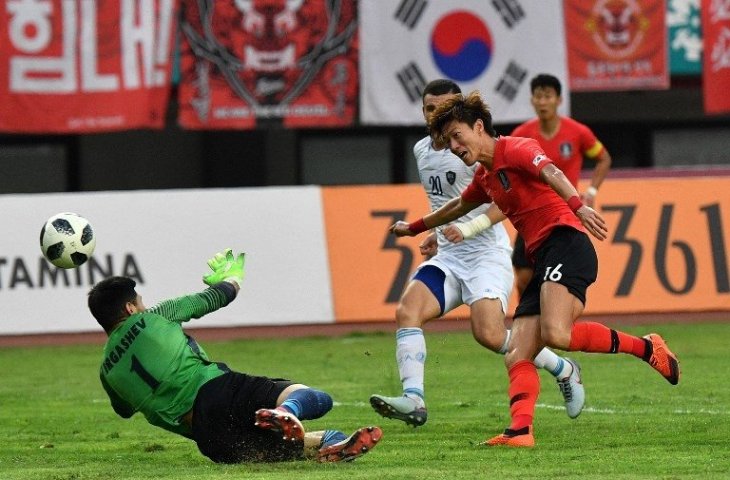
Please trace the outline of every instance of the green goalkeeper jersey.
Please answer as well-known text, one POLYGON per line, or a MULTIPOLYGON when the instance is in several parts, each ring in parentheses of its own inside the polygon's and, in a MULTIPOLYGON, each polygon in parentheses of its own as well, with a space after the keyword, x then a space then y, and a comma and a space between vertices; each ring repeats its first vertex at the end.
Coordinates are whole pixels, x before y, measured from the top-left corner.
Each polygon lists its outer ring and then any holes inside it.
POLYGON ((113 410, 125 419, 137 412, 142 412, 149 423, 190 438, 191 432, 188 426, 180 421, 182 416, 191 410, 199 388, 208 381, 229 371, 224 364, 210 362, 204 350, 190 337, 184 333, 181 324, 193 318, 198 318, 227 305, 230 300, 223 288, 217 285, 199 293, 165 301, 147 310, 132 315, 111 332, 104 349, 104 356, 100 371, 101 382, 110 398, 113 410))

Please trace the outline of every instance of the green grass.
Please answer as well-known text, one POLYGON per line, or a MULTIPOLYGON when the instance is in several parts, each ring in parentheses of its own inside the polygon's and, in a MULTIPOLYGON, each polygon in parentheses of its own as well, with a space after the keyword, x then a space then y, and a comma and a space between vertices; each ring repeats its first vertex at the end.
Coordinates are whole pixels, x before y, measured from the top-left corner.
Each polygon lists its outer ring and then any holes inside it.
POLYGON ((251 373, 286 377, 329 391, 338 403, 324 419, 304 423, 311 428, 335 427, 349 432, 363 425, 380 424, 384 431, 383 441, 373 452, 350 464, 323 465, 310 462, 256 465, 217 466, 198 453, 194 443, 148 425, 142 417, 125 420, 115 416, 97 379, 100 346, 45 347, 0 349, 0 480, 194 479, 436 479, 507 478, 530 479, 730 479, 730 389, 727 384, 729 324, 666 325, 625 328, 637 334, 659 331, 680 358, 683 372, 681 383, 674 388, 645 364, 627 355, 571 355, 582 363, 587 395, 586 409, 577 420, 568 420, 552 377, 541 372, 543 388, 536 413, 536 448, 525 450, 483 447, 478 444, 507 426, 509 420, 506 393, 506 376, 501 357, 479 348, 467 333, 427 333, 428 350, 427 375, 428 423, 418 430, 378 416, 370 409, 367 399, 371 393, 395 394, 401 391, 394 360, 393 333, 355 334, 344 337, 236 341, 204 344, 211 358, 227 362, 232 368, 251 373))

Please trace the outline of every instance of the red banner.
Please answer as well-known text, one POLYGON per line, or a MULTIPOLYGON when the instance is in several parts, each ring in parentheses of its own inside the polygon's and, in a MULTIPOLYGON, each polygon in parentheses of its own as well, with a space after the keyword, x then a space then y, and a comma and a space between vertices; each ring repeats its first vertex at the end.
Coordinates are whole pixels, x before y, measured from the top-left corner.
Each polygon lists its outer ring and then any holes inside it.
POLYGON ((666 0, 600 0, 589 2, 582 0, 564 0, 564 13, 567 44, 570 87, 575 91, 658 89, 669 88, 666 16, 666 0))
POLYGON ((703 83, 704 109, 706 113, 713 114, 730 113, 730 2, 724 1, 702 0, 701 8, 704 52, 703 57, 703 83))
POLYGON ((176 0, 141 0, 132 2, 119 0, 89 1, 63 0, 5 0, 0 12, 0 131, 26 133, 96 132, 149 127, 160 128, 164 125, 165 111, 169 100, 172 36, 176 15, 176 0))
POLYGON ((213 0, 183 0, 184 14, 182 27, 184 36, 181 52, 181 79, 179 87, 179 123, 186 129, 248 129, 263 121, 279 123, 286 127, 330 127, 351 125, 354 120, 358 87, 357 12, 356 0, 239 0, 222 2, 213 0))

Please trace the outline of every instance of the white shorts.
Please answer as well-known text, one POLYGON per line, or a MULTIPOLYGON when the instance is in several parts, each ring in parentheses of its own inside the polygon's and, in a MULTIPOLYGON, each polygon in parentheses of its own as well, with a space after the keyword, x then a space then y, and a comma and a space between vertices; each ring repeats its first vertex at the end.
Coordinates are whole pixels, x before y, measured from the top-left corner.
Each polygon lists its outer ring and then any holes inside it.
POLYGON ((485 298, 492 299, 499 299, 502 305, 502 310, 506 314, 510 295, 514 280, 514 275, 510 255, 498 251, 485 253, 466 262, 451 256, 439 254, 419 265, 412 278, 423 280, 418 278, 420 270, 429 265, 436 267, 444 273, 443 285, 430 285, 431 281, 423 281, 426 285, 437 298, 443 309, 442 315, 454 309, 463 304, 470 305, 478 300, 485 298))

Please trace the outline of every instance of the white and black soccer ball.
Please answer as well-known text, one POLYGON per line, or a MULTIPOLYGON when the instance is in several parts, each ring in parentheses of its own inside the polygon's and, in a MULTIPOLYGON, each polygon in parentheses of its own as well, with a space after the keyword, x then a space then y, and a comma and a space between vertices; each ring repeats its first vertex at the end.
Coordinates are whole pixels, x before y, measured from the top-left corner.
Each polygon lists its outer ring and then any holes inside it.
POLYGON ((88 221, 83 217, 74 213, 66 212, 54 215, 47 220, 40 233, 40 243, 42 252, 45 258, 55 266, 66 269, 75 268, 86 262, 94 252, 96 240, 92 227, 88 221))

